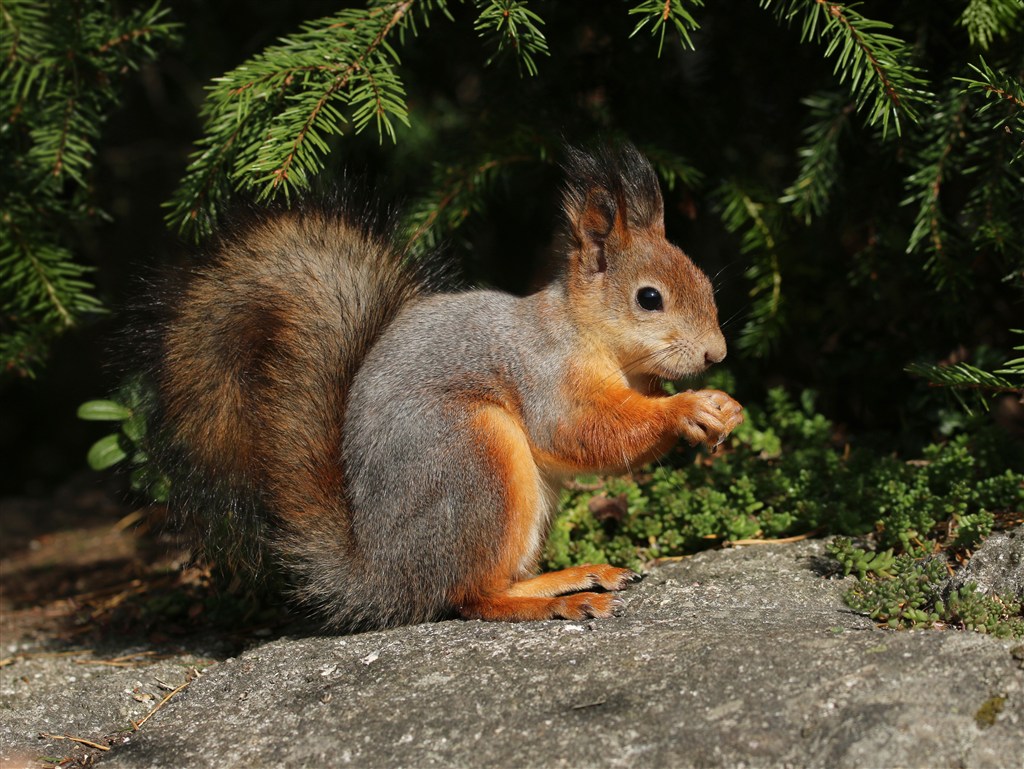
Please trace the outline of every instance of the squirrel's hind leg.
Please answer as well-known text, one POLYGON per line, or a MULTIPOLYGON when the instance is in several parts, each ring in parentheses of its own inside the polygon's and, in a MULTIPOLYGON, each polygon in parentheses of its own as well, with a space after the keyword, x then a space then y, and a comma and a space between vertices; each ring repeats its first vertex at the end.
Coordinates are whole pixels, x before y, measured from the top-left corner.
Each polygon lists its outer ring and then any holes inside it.
POLYGON ((475 435, 491 466, 492 479, 501 484, 504 507, 499 518, 502 524, 496 533, 499 545, 497 561, 486 565, 469 583, 456 589, 452 602, 462 617, 498 621, 523 621, 559 618, 577 620, 593 617, 608 617, 617 614, 623 603, 613 592, 579 592, 600 588, 609 591, 619 591, 640 577, 630 570, 603 565, 583 565, 524 579, 536 564, 554 502, 554 496, 546 486, 534 461, 528 438, 516 417, 498 406, 480 409, 474 420, 475 435))

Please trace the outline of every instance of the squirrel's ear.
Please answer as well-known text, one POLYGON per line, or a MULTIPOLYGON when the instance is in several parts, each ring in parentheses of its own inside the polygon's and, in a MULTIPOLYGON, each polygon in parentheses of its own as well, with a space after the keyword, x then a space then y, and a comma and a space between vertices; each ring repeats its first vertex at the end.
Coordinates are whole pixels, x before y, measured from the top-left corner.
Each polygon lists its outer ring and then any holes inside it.
POLYGON ((570 228, 582 266, 589 273, 602 273, 607 270, 606 245, 624 235, 625 224, 622 220, 622 209, 610 191, 601 187, 592 187, 582 196, 566 202, 566 211, 570 228))
POLYGON ((564 196, 564 209, 581 267, 588 274, 603 273, 607 268, 606 254, 626 247, 634 231, 646 230, 664 238, 664 207, 659 184, 653 168, 638 150, 629 143, 616 149, 606 147, 598 153, 591 155, 570 147, 566 148, 566 167, 567 183, 564 196))

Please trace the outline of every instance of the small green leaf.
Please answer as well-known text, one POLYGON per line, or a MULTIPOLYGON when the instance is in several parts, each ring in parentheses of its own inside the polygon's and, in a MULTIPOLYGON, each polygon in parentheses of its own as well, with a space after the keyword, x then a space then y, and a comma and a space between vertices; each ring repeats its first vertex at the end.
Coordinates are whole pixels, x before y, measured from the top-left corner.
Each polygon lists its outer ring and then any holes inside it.
POLYGON ((77 412, 78 418, 91 421, 123 421, 132 416, 131 410, 120 404, 110 400, 94 400, 82 403, 77 412))
POLYGON ((170 481, 151 466, 136 468, 130 475, 130 485, 133 490, 146 495, 154 502, 163 503, 167 501, 170 489, 170 481))
POLYGON ((91 468, 95 470, 104 470, 118 463, 128 456, 121 446, 119 434, 109 434, 95 442, 89 450, 87 456, 87 460, 91 468))
POLYGON ((146 423, 141 414, 134 414, 127 418, 123 423, 121 428, 127 438, 134 443, 139 443, 146 433, 146 423))

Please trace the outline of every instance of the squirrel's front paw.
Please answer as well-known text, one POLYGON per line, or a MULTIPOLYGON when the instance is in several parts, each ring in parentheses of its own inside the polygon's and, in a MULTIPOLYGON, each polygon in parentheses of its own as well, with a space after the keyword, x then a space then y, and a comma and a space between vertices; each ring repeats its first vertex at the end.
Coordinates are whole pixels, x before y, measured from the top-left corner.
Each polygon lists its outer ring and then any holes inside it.
POLYGON ((726 393, 715 390, 703 390, 685 393, 687 400, 680 422, 680 433, 692 445, 702 443, 713 449, 721 444, 733 429, 744 421, 743 407, 726 393))

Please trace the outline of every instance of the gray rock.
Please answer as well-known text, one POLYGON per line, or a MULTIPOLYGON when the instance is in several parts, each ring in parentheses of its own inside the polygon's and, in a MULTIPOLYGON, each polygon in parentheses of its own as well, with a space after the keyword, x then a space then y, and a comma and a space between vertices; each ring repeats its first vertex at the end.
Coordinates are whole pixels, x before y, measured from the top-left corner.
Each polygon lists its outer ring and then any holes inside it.
POLYGON ((63 757, 72 753, 76 743, 58 738, 68 735, 103 744, 116 733, 131 734, 131 721, 141 719, 172 689, 183 682, 192 666, 209 664, 209 660, 189 655, 174 655, 166 659, 152 659, 153 651, 144 649, 129 649, 98 656, 86 650, 67 653, 42 653, 17 656, 0 670, 0 768, 38 767, 40 757, 63 757), (136 652, 143 656, 123 659, 136 652))
MULTIPOLYGON (((1024 675, 1010 651, 1021 644, 952 631, 891 632, 846 609, 840 598, 848 582, 822 577, 823 542, 807 542, 711 552, 661 567, 628 591, 625 615, 609 620, 511 625, 453 621, 346 637, 278 639, 214 666, 173 699, 143 727, 100 759, 107 769, 222 767, 631 767, 898 767, 1023 769, 1024 765, 1024 675)), ((22 733, 32 732, 43 713, 16 716, 22 733)), ((0 716, 6 745, 11 710, 5 698, 0 716)), ((124 719, 119 710, 108 708, 108 724, 124 719)), ((111 682, 108 694, 118 694, 126 684, 111 682)), ((94 736, 110 729, 92 720, 94 736)))
POLYGON ((1008 531, 996 532, 986 539, 963 568, 951 578, 950 589, 956 589, 968 583, 976 583, 979 591, 989 594, 1009 595, 1024 599, 1024 526, 1019 526, 1008 531))

